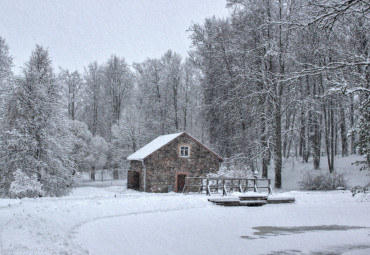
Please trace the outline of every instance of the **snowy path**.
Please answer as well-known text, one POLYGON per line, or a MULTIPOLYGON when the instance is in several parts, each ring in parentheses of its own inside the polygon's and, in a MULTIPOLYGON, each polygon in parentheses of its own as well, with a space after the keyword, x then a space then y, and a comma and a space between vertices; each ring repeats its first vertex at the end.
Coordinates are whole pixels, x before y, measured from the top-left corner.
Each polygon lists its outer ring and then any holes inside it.
POLYGON ((285 254, 313 254, 313 252, 334 252, 334 254, 370 254, 370 220, 368 216, 370 202, 360 202, 348 192, 292 192, 287 195, 295 195, 297 200, 296 204, 286 205, 269 205, 257 208, 243 207, 226 208, 210 204, 205 195, 150 194, 122 191, 120 187, 94 188, 77 188, 72 196, 59 198, 23 199, 21 205, 19 200, 0 200, 0 254, 113 254, 211 254, 273 254, 280 251, 289 252, 285 254), (321 226, 323 225, 354 226, 366 228, 343 230, 334 229, 329 231, 318 230, 313 231, 309 228, 297 233, 286 229, 281 233, 275 229, 265 235, 259 235, 254 227, 266 226, 283 227, 321 226))
POLYGON ((18 205, 6 206, 5 200, 0 200, 0 229, 1 247, 0 254, 84 254, 88 253, 72 240, 74 236, 74 230, 80 226, 88 222, 93 222, 99 219, 125 215, 137 214, 145 212, 177 210, 209 206, 205 196, 198 196, 198 200, 188 196, 180 196, 177 194, 171 194, 155 195, 132 192, 128 192, 124 194, 119 190, 109 190, 112 188, 86 188, 77 188, 73 196, 60 198, 23 199, 21 205, 16 199, 18 205))

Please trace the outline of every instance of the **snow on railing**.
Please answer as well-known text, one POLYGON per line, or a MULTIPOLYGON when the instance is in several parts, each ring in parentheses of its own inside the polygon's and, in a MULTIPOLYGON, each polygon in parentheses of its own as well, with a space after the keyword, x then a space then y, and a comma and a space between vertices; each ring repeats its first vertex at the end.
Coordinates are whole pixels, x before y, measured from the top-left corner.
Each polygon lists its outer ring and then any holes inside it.
POLYGON ((263 178, 242 178, 220 177, 185 177, 185 184, 183 189, 183 193, 187 193, 190 191, 196 191, 200 193, 206 192, 206 195, 210 195, 212 193, 218 193, 219 190, 222 191, 223 196, 227 196, 229 192, 238 191, 244 193, 251 189, 255 192, 258 192, 258 189, 267 189, 269 194, 273 194, 271 183, 271 179, 263 178))

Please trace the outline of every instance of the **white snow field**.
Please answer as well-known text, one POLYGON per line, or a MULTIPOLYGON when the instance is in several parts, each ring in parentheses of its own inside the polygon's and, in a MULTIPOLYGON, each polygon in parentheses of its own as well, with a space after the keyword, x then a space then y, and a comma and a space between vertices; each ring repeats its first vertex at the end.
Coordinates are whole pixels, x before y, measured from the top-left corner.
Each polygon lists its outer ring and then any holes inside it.
MULTIPOLYGON (((130 254, 303 254, 317 255, 322 254, 370 254, 370 200, 368 196, 357 195, 353 197, 350 191, 311 192, 303 191, 290 191, 277 194, 281 196, 294 196, 297 201, 293 204, 270 204, 260 207, 222 207, 208 202, 206 194, 151 194, 125 190, 123 181, 121 186, 78 187, 68 196, 60 198, 16 199, 0 199, 0 254, 95 254, 99 255, 130 254)), ((360 172, 362 179, 367 179, 366 173, 360 172)))

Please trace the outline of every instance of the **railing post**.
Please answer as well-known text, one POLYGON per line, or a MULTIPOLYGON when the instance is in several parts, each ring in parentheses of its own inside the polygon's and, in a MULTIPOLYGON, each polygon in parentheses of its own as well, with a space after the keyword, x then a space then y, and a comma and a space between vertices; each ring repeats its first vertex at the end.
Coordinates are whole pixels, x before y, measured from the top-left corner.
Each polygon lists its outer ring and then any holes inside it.
POLYGON ((268 179, 268 180, 269 194, 273 194, 271 183, 271 179, 268 179))
POLYGON ((210 191, 209 184, 209 180, 207 177, 206 183, 207 187, 206 186, 207 191, 206 189, 206 194, 210 196, 210 191))

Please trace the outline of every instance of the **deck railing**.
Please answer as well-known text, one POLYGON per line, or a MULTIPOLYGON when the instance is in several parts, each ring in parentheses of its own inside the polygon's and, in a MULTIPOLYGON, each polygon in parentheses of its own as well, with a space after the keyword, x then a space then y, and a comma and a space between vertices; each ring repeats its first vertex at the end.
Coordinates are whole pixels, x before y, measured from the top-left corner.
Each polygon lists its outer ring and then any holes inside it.
POLYGON ((243 193, 252 190, 257 193, 261 189, 268 189, 268 194, 272 194, 271 180, 263 178, 243 178, 221 177, 185 177, 185 184, 183 189, 183 193, 188 193, 189 191, 203 193, 204 190, 208 196, 212 193, 218 193, 220 190, 224 196, 227 196, 229 192, 238 191, 243 193))

